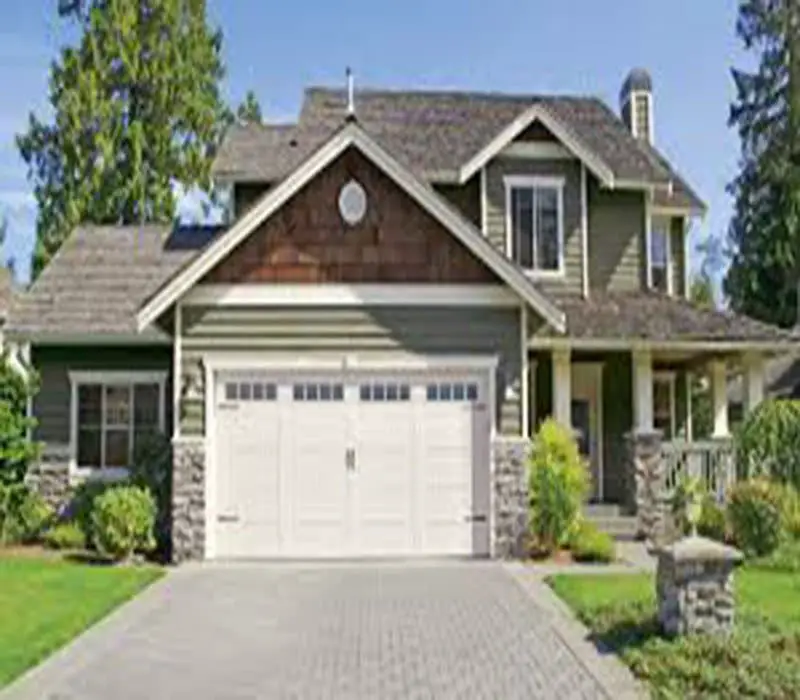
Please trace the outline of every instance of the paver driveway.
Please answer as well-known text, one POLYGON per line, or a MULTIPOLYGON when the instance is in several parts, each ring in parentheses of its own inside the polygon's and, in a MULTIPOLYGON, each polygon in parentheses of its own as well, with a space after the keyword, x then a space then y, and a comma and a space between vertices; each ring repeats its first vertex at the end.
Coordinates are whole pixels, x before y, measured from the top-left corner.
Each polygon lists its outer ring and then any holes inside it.
POLYGON ((499 564, 475 562, 328 565, 228 565, 191 567, 179 570, 12 689, 9 697, 49 698, 91 700, 237 698, 459 698, 592 698, 608 697, 549 624, 548 617, 499 564))

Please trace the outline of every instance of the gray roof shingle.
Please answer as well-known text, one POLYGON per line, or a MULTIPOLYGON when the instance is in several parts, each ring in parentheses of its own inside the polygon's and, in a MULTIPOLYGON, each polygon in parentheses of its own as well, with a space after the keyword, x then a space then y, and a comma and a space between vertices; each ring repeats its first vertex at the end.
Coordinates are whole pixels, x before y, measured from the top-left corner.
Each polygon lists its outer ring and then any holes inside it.
MULTIPOLYGON (((31 336, 61 336, 78 337, 87 335, 132 336, 136 334, 136 314, 143 300, 190 259, 214 236, 215 228, 175 228, 168 224, 124 227, 80 227, 67 240, 27 293, 20 295, 11 308, 6 330, 10 335, 31 336)), ((157 339, 160 334, 154 330, 147 330, 141 337, 157 339)))
POLYGON ((784 343, 797 343, 797 337, 788 331, 741 315, 698 307, 687 300, 644 291, 610 293, 593 292, 591 298, 563 297, 559 299, 559 306, 565 313, 567 320, 567 337, 596 340, 700 341, 746 341, 784 343))
MULTIPOLYGON (((356 112, 360 125, 396 157, 426 180, 455 181, 458 170, 480 151, 505 127, 532 105, 541 104, 582 142, 606 162, 619 180, 651 183, 664 186, 660 204, 676 206, 682 204, 703 210, 706 206, 655 148, 634 139, 617 115, 601 100, 595 97, 524 95, 490 93, 371 90, 355 91, 356 112), (666 185, 673 182, 673 196, 667 198, 666 185)), ((240 180, 277 180, 284 177, 340 127, 346 116, 346 93, 342 90, 313 87, 307 89, 297 125, 262 126, 256 125, 233 127, 222 144, 215 165, 216 175, 236 176, 240 180)))

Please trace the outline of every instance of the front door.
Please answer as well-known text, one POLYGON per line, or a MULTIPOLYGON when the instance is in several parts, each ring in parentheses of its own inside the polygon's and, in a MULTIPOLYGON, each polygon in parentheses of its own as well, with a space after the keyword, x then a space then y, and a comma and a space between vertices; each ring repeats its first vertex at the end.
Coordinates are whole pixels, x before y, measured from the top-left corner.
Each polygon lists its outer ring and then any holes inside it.
POLYGON ((601 501, 603 496, 602 475, 602 432, 601 413, 602 391, 602 365, 594 363, 572 363, 572 386, 571 419, 581 453, 588 463, 592 483, 590 491, 590 500, 601 501))

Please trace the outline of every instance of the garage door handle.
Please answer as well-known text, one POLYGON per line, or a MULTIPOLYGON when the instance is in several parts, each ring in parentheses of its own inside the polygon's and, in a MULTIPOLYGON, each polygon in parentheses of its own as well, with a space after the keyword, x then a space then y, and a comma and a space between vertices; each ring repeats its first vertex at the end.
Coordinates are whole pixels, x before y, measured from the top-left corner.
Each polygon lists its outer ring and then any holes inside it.
POLYGON ((224 514, 217 517, 218 522, 223 523, 231 523, 239 521, 239 516, 234 514, 224 514))
POLYGON ((471 514, 464 517, 465 522, 470 522, 485 523, 487 520, 487 516, 484 514, 471 514))

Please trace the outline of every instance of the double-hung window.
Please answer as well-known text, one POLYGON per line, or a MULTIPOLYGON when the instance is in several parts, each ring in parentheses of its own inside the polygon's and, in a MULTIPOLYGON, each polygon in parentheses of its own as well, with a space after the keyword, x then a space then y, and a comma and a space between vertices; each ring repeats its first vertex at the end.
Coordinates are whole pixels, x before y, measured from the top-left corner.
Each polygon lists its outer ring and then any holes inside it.
POLYGON ((650 267, 649 278, 650 288, 666 294, 672 294, 673 290, 672 269, 672 255, 670 233, 670 218, 662 216, 655 216, 651 218, 650 227, 649 263, 650 267))
POLYGON ((564 251, 564 179, 557 177, 510 176, 505 178, 507 222, 507 252, 523 269, 536 273, 563 273, 564 251))
POLYGON ((73 460, 78 473, 110 473, 119 472, 131 466, 137 447, 151 434, 164 431, 165 425, 164 405, 166 372, 71 372, 71 427, 73 460))

